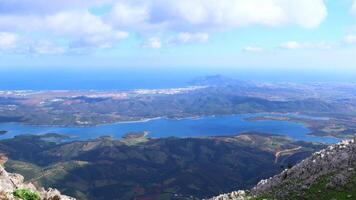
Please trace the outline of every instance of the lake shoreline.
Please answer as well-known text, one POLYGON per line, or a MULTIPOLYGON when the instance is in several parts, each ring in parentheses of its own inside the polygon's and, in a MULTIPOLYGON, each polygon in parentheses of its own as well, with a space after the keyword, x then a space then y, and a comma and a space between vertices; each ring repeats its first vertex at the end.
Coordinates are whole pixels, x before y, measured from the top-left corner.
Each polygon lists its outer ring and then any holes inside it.
MULTIPOLYGON (((90 124, 85 125, 83 124, 71 124, 67 125, 53 124, 39 124, 24 122, 0 122, 0 126, 2 124, 22 124, 28 126, 43 127, 66 128, 71 127, 82 128, 95 127, 108 125, 119 124, 140 123, 150 122, 150 121, 163 119, 172 120, 192 120, 204 118, 215 117, 228 117, 232 116, 253 115, 302 115, 301 113, 297 112, 258 112, 254 113, 246 113, 224 114, 202 115, 189 116, 185 117, 177 117, 161 116, 157 117, 147 118, 128 120, 124 120, 113 122, 104 123, 90 124)), ((243 119, 247 120, 252 117, 247 117, 243 119)))
POLYGON ((0 136, 5 135, 9 132, 8 131, 2 130, 0 130, 0 136))
MULTIPOLYGON (((237 135, 246 132, 259 132, 286 136, 298 141, 313 141, 327 143, 332 143, 335 141, 330 138, 318 137, 310 137, 308 134, 312 131, 302 124, 286 121, 263 121, 251 122, 245 119, 252 117, 267 115, 274 115, 271 113, 260 113, 256 114, 215 115, 200 117, 196 116, 187 118, 173 118, 163 117, 147 119, 136 121, 112 123, 88 127, 72 127, 46 126, 26 125, 22 123, 14 123, 0 124, 0 129, 9 130, 9 134, 0 137, 2 139, 10 138, 17 135, 30 134, 39 134, 54 133, 63 134, 71 136, 77 140, 85 140, 97 138, 103 136, 111 136, 114 138, 121 138, 125 133, 132 132, 149 131, 152 138, 179 137, 179 138, 219 136, 237 135)), ((286 113, 273 113, 279 115, 286 115, 286 113)))

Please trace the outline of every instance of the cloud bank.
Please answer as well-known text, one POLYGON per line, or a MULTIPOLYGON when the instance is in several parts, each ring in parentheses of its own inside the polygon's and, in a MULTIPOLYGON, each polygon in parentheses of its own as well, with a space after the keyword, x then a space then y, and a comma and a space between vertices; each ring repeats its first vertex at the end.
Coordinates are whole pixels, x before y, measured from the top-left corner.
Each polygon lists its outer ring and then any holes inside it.
POLYGON ((4 32, 0 32, 0 50, 1 50, 11 49, 17 46, 18 38, 19 37, 15 34, 4 32))
POLYGON ((165 35, 175 35, 169 42, 176 45, 181 44, 204 43, 208 41, 211 33, 217 31, 225 31, 247 26, 262 26, 275 27, 291 25, 309 29, 318 27, 323 22, 327 15, 327 9, 324 0, 186 0, 173 1, 167 0, 52 0, 1 0, 0 5, 0 49, 13 49, 20 46, 28 45, 27 49, 42 49, 37 53, 54 52, 62 53, 64 50, 110 48, 122 40, 128 38, 131 33, 138 34, 146 41, 143 47, 162 48, 162 39, 157 37, 154 33, 159 32, 165 35), (98 13, 92 10, 103 10, 98 13), (56 49, 50 52, 49 49, 56 49))
POLYGON ((289 24, 300 26, 306 28, 317 28, 327 15, 327 9, 323 0, 229 0, 181 0, 177 1, 161 0, 122 0, 115 3, 112 12, 112 20, 119 26, 135 25, 139 24, 143 27, 132 27, 135 28, 144 28, 151 27, 166 28, 175 30, 208 29, 206 30, 232 28, 251 25, 278 26, 289 24))
POLYGON ((354 0, 353 5, 351 9, 352 15, 353 13, 356 17, 356 0, 354 0))

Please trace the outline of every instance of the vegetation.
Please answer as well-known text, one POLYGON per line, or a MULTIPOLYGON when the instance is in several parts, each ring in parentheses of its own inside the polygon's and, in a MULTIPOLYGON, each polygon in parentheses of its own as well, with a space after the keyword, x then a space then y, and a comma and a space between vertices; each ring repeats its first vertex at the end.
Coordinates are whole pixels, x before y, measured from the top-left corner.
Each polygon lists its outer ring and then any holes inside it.
POLYGON ((39 200, 41 199, 38 193, 30 191, 31 190, 25 189, 18 189, 14 191, 13 194, 16 197, 23 200, 39 200))
POLYGON ((356 195, 356 176, 354 175, 345 186, 334 188, 327 187, 330 180, 331 176, 324 177, 317 182, 317 183, 312 185, 309 190, 307 190, 305 194, 303 199, 309 200, 318 199, 329 199, 346 200, 355 199, 356 195))
MULTIPOLYGON (((332 113, 355 114, 352 110, 354 110, 355 105, 343 106, 343 103, 331 101, 328 99, 311 99, 312 95, 301 98, 306 92, 295 91, 293 88, 277 89, 273 89, 257 87, 253 85, 232 81, 217 80, 212 82, 228 82, 220 86, 213 87, 175 94, 138 94, 134 92, 129 92, 125 98, 116 98, 88 97, 92 93, 82 94, 77 94, 82 96, 73 97, 69 96, 59 97, 60 101, 54 101, 50 98, 45 100, 41 98, 44 103, 39 105, 27 104, 30 97, 34 102, 38 96, 12 99, 6 99, 3 105, 0 104, 2 111, 0 115, 0 122, 24 122, 37 125, 62 125, 66 126, 75 125, 93 125, 111 123, 120 121, 139 120, 147 118, 162 117, 176 118, 191 117, 207 115, 224 115, 250 113, 273 112, 295 112, 317 114, 328 114, 332 113), (7 105, 13 105, 16 104, 16 108, 10 110, 7 105), (281 98, 269 98, 276 95, 281 98), (72 107, 68 110, 68 102, 72 107)), ((48 98, 44 92, 44 98, 48 98)))
POLYGON ((146 198, 151 199, 171 199, 176 196, 185 197, 192 195, 196 198, 200 199, 231 191, 237 188, 247 189, 255 184, 261 179, 267 178, 283 170, 280 166, 286 166, 290 163, 294 164, 324 146, 305 143, 297 143, 276 135, 266 135, 254 133, 231 137, 185 138, 145 139, 131 137, 120 141, 105 137, 90 141, 58 144, 45 140, 40 136, 19 136, 13 139, 0 141, 0 152, 5 152, 12 159, 5 165, 9 171, 22 173, 28 181, 35 182, 46 187, 54 187, 69 195, 82 199, 113 199, 119 195, 123 200, 146 198), (303 147, 298 152, 282 155, 275 164, 275 152, 282 150, 295 148, 299 146, 303 147), (139 139, 140 142, 126 141, 139 139))
MULTIPOLYGON (((303 194, 294 192, 289 193, 288 198, 287 200, 313 200, 317 199, 324 200, 333 200, 331 199, 340 200, 348 200, 355 199, 356 195, 356 176, 353 176, 353 177, 348 183, 343 186, 342 186, 335 188, 328 186, 328 184, 330 181, 331 175, 329 175, 319 179, 319 181, 312 185, 302 193, 303 194)), ((274 197, 262 196, 264 197, 253 198, 250 200, 279 200, 274 197)))

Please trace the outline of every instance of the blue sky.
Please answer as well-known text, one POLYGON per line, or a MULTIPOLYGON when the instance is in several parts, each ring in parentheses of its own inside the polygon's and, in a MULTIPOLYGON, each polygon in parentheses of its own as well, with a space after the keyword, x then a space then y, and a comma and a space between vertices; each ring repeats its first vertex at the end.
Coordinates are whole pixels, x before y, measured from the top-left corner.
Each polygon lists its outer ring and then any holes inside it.
POLYGON ((51 0, 1 0, 0 5, 0 68, 64 68, 148 68, 152 67, 177 68, 212 68, 270 70, 339 71, 356 73, 356 0, 209 0, 51 0))

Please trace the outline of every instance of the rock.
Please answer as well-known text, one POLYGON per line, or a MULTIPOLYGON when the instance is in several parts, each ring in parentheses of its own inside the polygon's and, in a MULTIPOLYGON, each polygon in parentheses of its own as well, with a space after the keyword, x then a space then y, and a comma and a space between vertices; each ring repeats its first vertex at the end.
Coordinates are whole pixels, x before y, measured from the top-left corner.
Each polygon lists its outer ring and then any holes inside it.
POLYGON ((36 188, 33 184, 24 182, 24 177, 18 174, 10 173, 8 173, 1 165, 0 168, 0 199, 14 200, 18 200, 18 198, 14 197, 13 192, 17 190, 18 189, 26 189, 36 193, 38 193, 42 200, 75 200, 74 198, 63 195, 58 191, 59 190, 49 188, 51 189, 46 190, 43 188, 36 188))
MULTIPOLYGON (((338 144, 332 145, 325 149, 315 153, 310 157, 304 160, 290 169, 286 170, 279 174, 266 180, 260 181, 246 196, 246 192, 242 193, 238 193, 234 192, 227 194, 220 195, 211 199, 212 200, 243 200, 250 199, 253 197, 262 197, 266 196, 271 197, 274 199, 290 199, 290 193, 302 197, 309 189, 313 185, 318 183, 322 180, 326 180, 326 189, 332 189, 341 188, 347 184, 354 173, 354 169, 356 166, 356 145, 355 140, 345 140, 338 144)), ((351 199, 352 195, 346 196, 351 199)), ((321 193, 322 189, 317 192, 321 193)))
POLYGON ((252 198, 248 196, 247 195, 246 191, 240 190, 238 191, 234 191, 230 193, 226 194, 224 194, 214 197, 208 200, 248 200, 252 198))
POLYGON ((348 176, 345 174, 336 174, 336 175, 332 177, 330 181, 327 185, 328 188, 333 189, 334 187, 334 189, 342 186, 346 184, 348 180, 348 176))

